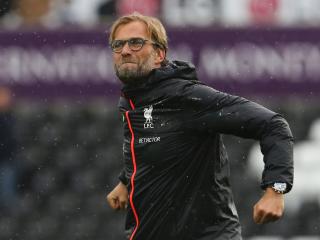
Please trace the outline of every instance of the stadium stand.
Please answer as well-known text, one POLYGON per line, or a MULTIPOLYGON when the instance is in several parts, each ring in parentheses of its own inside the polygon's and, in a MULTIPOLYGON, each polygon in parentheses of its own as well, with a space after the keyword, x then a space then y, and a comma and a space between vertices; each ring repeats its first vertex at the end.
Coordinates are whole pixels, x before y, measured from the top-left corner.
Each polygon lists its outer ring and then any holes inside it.
POLYGON ((0 225, 1 230, 0 239, 122 239, 123 235, 120 230, 123 225, 123 215, 117 216, 111 215, 105 201, 105 194, 115 184, 121 165, 121 124, 114 124, 118 119, 118 114, 115 110, 110 111, 102 104, 92 103, 87 106, 64 106, 59 103, 43 106, 36 103, 17 104, 15 112, 18 120, 16 130, 19 141, 19 150, 17 158, 20 164, 19 189, 19 203, 5 218, 1 218, 0 225))

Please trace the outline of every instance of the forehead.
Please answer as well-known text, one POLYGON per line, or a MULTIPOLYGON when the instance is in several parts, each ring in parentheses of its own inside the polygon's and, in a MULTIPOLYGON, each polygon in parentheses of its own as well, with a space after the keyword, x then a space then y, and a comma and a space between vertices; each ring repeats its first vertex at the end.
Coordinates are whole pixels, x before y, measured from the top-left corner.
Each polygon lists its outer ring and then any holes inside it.
POLYGON ((114 36, 115 36, 115 39, 126 39, 134 37, 149 38, 149 34, 148 33, 146 24, 142 22, 138 21, 134 21, 126 24, 120 25, 117 29, 114 36))

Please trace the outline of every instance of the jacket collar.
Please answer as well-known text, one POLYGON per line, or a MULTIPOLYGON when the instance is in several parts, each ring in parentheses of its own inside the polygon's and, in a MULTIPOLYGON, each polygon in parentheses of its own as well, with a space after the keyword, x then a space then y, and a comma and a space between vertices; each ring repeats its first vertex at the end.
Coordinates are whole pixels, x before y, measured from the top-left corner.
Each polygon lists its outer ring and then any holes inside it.
POLYGON ((132 85, 127 84, 122 87, 122 95, 127 98, 131 98, 151 89, 158 83, 169 79, 176 78, 187 80, 191 80, 198 81, 197 75, 193 64, 181 61, 172 61, 165 66, 158 68, 154 69, 143 79, 136 84, 132 85))

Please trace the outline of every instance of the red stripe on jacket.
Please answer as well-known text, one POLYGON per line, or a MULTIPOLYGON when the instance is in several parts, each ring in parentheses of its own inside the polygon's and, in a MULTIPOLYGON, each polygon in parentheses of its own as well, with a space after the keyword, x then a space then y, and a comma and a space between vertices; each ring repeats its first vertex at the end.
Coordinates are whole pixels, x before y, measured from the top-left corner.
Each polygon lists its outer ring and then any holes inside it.
MULTIPOLYGON (((130 204, 135 218, 136 224, 136 225, 132 234, 130 238, 130 240, 132 240, 139 226, 139 218, 136 210, 134 205, 133 198, 135 186, 134 183, 134 178, 136 174, 137 168, 135 155, 134 142, 134 133, 132 128, 130 119, 129 115, 129 111, 126 112, 126 117, 128 124, 129 129, 131 134, 131 142, 130 147, 131 145, 131 151, 133 167, 133 173, 131 177, 131 190, 129 200, 130 198, 130 204)), ((131 106, 134 111, 135 108, 133 102, 132 103, 131 98, 129 101, 131 106)))

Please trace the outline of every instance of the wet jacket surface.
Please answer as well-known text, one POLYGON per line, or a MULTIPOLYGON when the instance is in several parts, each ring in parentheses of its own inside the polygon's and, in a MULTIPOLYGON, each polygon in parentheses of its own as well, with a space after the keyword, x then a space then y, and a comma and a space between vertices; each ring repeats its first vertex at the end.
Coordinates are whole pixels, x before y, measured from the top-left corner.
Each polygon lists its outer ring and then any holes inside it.
POLYGON ((124 127, 124 141, 123 145, 124 167, 119 179, 128 186, 130 204, 127 209, 126 230, 128 234, 128 239, 143 240, 190 240, 241 239, 241 230, 229 182, 229 166, 227 157, 220 134, 229 134, 259 140, 261 145, 261 150, 264 155, 265 168, 262 177, 262 188, 273 182, 286 182, 291 190, 293 179, 293 138, 287 122, 279 115, 255 103, 240 97, 220 92, 199 82, 193 65, 184 62, 174 61, 163 67, 152 71, 148 77, 139 86, 124 86, 119 103, 120 111, 123 115, 124 127))

